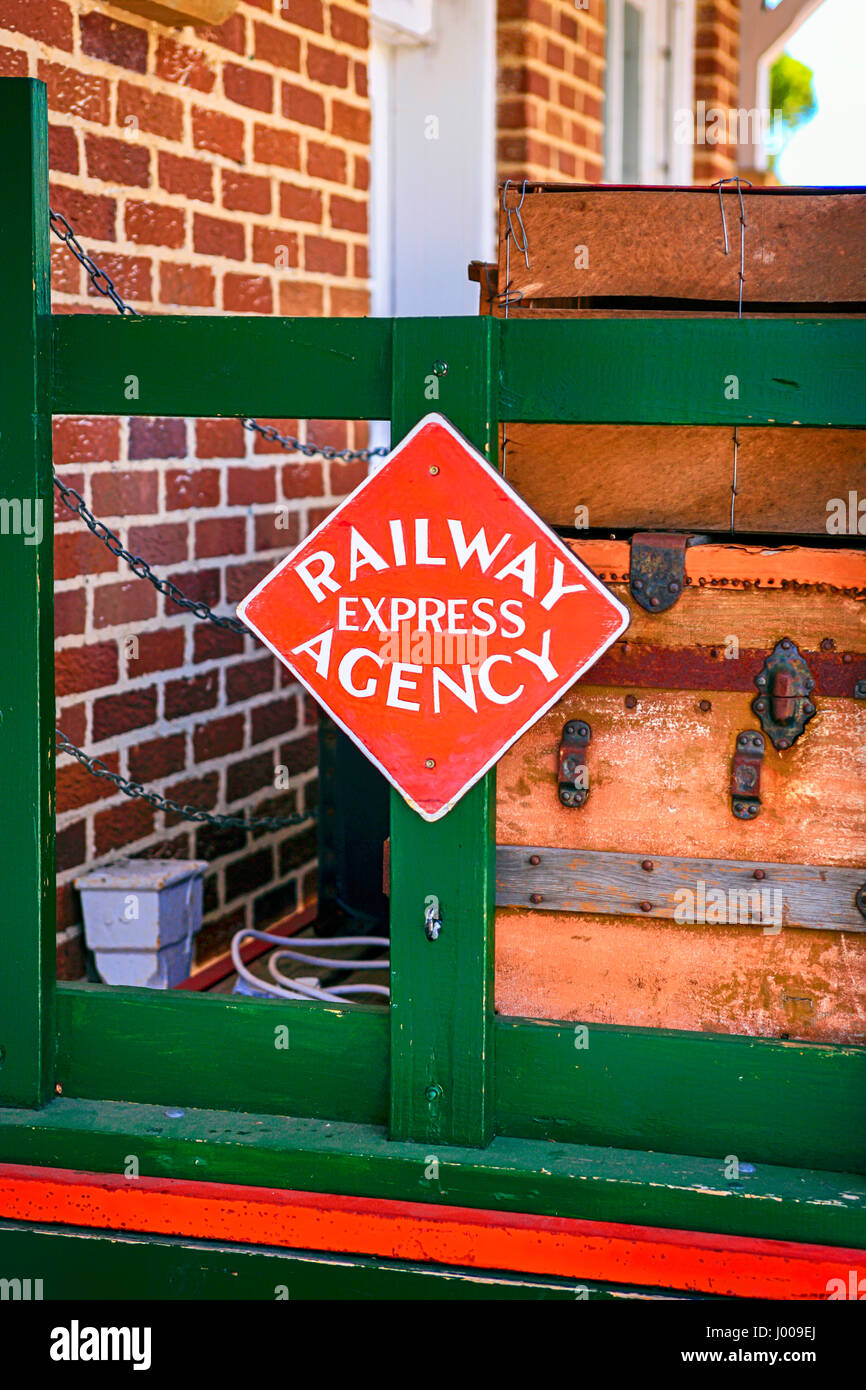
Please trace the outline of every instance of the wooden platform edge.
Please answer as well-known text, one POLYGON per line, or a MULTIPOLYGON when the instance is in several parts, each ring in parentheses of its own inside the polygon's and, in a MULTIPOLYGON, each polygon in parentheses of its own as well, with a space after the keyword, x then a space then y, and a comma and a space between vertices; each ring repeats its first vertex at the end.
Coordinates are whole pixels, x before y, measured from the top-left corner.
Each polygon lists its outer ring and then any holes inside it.
POLYGON ((854 1249, 517 1213, 510 1213, 312 1192, 285 1191, 224 1184, 0 1164, 0 1216, 3 1220, 199 1239, 454 1265, 460 1267, 617 1282, 727 1297, 824 1300, 866 1277, 866 1253, 854 1249))

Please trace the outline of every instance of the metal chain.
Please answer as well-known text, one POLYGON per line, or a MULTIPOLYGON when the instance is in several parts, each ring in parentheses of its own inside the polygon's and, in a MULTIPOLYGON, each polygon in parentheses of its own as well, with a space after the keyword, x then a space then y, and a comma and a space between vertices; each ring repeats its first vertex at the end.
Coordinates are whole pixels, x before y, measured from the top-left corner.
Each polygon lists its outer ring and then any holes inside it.
MULTIPOLYGON (((297 812, 286 816, 246 818, 227 814, 216 814, 191 805, 182 805, 108 769, 103 760, 89 756, 74 745, 60 729, 55 729, 56 752, 68 754, 94 776, 111 782, 127 797, 144 800, 154 807, 174 814, 185 820, 251 831, 260 829, 269 831, 313 821, 315 817, 307 812, 297 812)), ((124 560, 138 577, 145 578, 158 590, 200 619, 207 619, 219 627, 245 635, 250 631, 239 619, 216 615, 205 601, 191 601, 169 580, 159 578, 142 557, 131 554, 112 530, 94 516, 81 496, 75 489, 63 483, 55 473, 54 481, 64 505, 80 517, 91 532, 104 543, 112 554, 124 560)), ((50 227, 82 265, 98 293, 110 299, 120 314, 138 318, 143 317, 122 299, 110 277, 85 253, 66 217, 50 210, 50 227)), ((275 431, 269 432, 252 420, 244 420, 245 427, 256 430, 290 447, 299 442, 284 438, 275 431)), ((341 453, 330 449, 326 457, 352 457, 347 450, 341 453)), ((304 453, 318 452, 310 446, 300 446, 304 453)), ((370 458, 377 451, 361 451, 370 458)))
POLYGON ((134 555, 125 548, 116 534, 104 523, 95 517, 80 494, 73 488, 65 484, 55 475, 54 482, 64 504, 84 521, 89 530, 104 543, 111 553, 124 561, 137 576, 145 579, 175 603, 194 614, 197 618, 207 620, 221 628, 230 630, 243 636, 250 633, 250 629, 238 618, 217 615, 204 600, 192 600, 186 597, 171 580, 158 577, 142 557, 134 555))
POLYGON ((95 776, 111 782, 124 794, 130 798, 143 799, 156 808, 167 811, 189 821, 201 822, 221 827, 227 826, 247 830, 265 829, 272 831, 284 827, 313 821, 314 817, 307 812, 297 812, 283 817, 261 817, 248 819, 227 814, 215 814, 191 805, 182 805, 153 791, 149 791, 140 784, 111 771, 101 759, 89 756, 70 742, 67 736, 58 728, 56 732, 56 752, 68 754, 95 776))
POLYGON ((120 314, 138 318, 143 316, 136 310, 122 299, 108 274, 98 267, 82 247, 67 219, 61 214, 49 208, 49 218, 51 229, 66 246, 85 269, 91 282, 99 293, 112 301, 120 314))
MULTIPOLYGON (((62 214, 50 210, 50 226, 59 239, 65 244, 86 271, 91 282, 99 294, 110 299, 120 314, 138 318, 144 317, 121 297, 110 276, 95 263, 81 245, 68 221, 62 214)), ((375 457, 388 455, 389 449, 385 447, 357 450, 338 450, 330 446, 320 448, 303 442, 294 436, 282 434, 271 426, 265 426, 251 418, 245 418, 241 421, 245 429, 256 433, 270 442, 276 442, 289 452, 298 452, 307 457, 319 456, 329 460, 358 461, 368 462, 375 457)))
POLYGON ((307 457, 319 456, 329 460, 361 461, 368 462, 375 457, 387 455, 390 451, 387 447, 382 446, 369 449, 355 450, 338 450, 330 446, 317 447, 311 444, 306 444, 293 436, 282 434, 273 427, 263 425, 251 418, 245 418, 241 421, 245 429, 256 433, 267 440, 278 443, 288 451, 301 453, 307 457))

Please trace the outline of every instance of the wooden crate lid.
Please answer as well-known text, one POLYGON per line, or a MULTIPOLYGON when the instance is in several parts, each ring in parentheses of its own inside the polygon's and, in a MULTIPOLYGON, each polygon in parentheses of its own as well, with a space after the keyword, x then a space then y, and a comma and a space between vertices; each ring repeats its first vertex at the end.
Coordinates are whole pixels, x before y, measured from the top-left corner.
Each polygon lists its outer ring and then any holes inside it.
MULTIPOLYGON (((662 300, 710 306, 738 304, 740 262, 740 201, 735 186, 698 188, 640 187, 528 184, 520 211, 528 249, 529 267, 512 239, 506 276, 507 215, 500 202, 498 265, 498 288, 501 296, 510 277, 512 313, 551 301, 567 301, 662 300), (725 255, 722 207, 725 215, 729 250, 725 255)), ((866 305, 866 188, 742 188, 746 224, 744 306, 818 304, 848 308, 866 305)), ((513 183, 506 194, 509 207, 521 202, 522 187, 513 183)))

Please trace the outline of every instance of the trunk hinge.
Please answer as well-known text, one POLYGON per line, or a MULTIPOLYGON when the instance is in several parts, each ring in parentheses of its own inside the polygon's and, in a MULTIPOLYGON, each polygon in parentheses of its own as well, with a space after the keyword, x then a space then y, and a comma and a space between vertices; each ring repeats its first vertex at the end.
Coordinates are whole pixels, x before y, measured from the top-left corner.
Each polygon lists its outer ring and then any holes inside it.
POLYGON ((685 552, 689 546, 706 542, 706 536, 683 534, 638 532, 631 537, 630 578, 630 593, 637 603, 649 613, 661 613, 671 608, 678 600, 687 583, 685 571, 685 552))

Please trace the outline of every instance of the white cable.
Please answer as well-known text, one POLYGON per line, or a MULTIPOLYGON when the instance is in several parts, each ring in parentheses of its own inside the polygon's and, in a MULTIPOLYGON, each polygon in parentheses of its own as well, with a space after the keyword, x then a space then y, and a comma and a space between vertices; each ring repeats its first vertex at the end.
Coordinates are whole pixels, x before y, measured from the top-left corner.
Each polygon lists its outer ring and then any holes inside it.
MULTIPOLYGON (((269 970, 274 980, 284 983, 271 983, 251 973, 243 962, 240 950, 241 942, 250 937, 282 947, 280 954, 286 954, 305 963, 313 963, 309 956, 291 951, 286 945, 286 937, 253 929, 244 928, 234 934, 231 944, 231 958, 238 976, 259 990, 289 999, 313 999, 331 1002, 342 1002, 345 995, 360 993, 377 993, 389 998, 389 990, 383 986, 361 984, 334 986, 330 990, 308 985, 282 975, 269 960, 269 970)), ((381 937, 305 937, 297 939, 304 944, 339 946, 359 945, 388 946, 388 939, 381 937)), ((322 963, 326 968, 354 970, 360 966, 367 968, 387 968, 388 961, 364 962, 348 962, 326 959, 322 963)))

